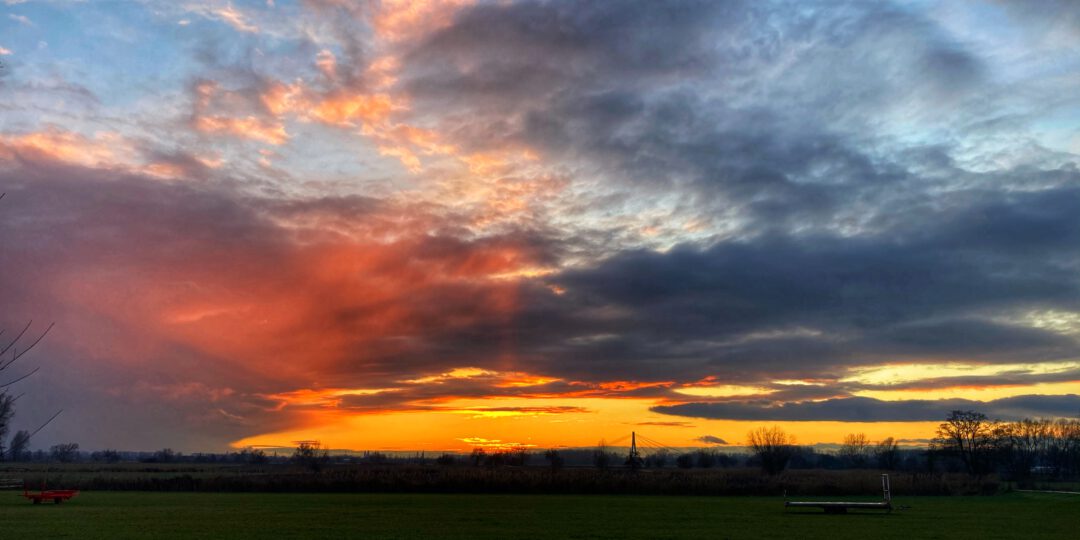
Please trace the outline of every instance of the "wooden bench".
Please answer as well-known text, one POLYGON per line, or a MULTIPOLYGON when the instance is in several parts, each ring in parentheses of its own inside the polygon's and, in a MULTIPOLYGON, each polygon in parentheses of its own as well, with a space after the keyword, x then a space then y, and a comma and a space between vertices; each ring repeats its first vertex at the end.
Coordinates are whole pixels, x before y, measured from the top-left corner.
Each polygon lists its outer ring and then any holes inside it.
POLYGON ((888 474, 882 474, 883 501, 877 502, 830 501, 789 501, 785 500, 785 508, 791 507, 798 508, 821 508, 826 513, 836 514, 847 513, 848 509, 883 510, 889 512, 893 509, 890 490, 889 479, 888 474))

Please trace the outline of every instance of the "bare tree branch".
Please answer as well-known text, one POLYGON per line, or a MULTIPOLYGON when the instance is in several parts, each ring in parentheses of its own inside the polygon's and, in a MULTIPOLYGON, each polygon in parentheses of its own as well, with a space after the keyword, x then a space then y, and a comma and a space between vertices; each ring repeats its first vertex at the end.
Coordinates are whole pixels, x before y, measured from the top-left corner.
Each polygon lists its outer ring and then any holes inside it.
POLYGON ((31 326, 33 321, 31 319, 24 328, 19 333, 8 345, 0 349, 0 355, 4 354, 16 344, 31 326))
POLYGON ((41 368, 34 368, 31 372, 6 383, 0 383, 0 388, 5 388, 9 386, 13 385, 31 376, 37 372, 41 368))
MULTIPOLYGON (((27 347, 21 351, 13 351, 12 359, 0 365, 0 371, 4 370, 35 347, 51 330, 55 326, 55 322, 53 322, 27 347)), ((4 353, 16 342, 12 342, 7 348, 0 350, 0 354, 4 353)), ((20 337, 27 330, 25 329, 20 333, 20 337)), ((15 341, 18 341, 19 337, 16 337, 15 341)))

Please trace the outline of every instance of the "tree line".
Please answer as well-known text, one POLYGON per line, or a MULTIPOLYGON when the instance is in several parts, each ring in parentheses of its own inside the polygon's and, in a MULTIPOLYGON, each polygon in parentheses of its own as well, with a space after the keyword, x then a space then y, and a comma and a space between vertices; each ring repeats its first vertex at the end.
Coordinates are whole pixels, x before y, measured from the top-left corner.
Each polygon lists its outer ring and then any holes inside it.
POLYGON ((1080 477, 1080 419, 1026 419, 1009 422, 991 420, 984 414, 974 411, 953 411, 939 427, 930 451, 961 461, 966 472, 975 475, 996 473, 1013 480, 1025 480, 1038 476, 1060 479, 1080 477))

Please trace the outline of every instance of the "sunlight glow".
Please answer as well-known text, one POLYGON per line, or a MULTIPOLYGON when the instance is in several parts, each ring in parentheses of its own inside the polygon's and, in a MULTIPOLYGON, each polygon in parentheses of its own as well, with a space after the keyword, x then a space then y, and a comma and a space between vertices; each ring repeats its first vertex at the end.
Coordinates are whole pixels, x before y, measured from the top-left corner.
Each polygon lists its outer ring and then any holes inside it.
POLYGON ((1060 362, 999 364, 950 363, 935 364, 925 363, 899 364, 850 368, 853 375, 840 379, 840 382, 846 382, 870 385, 891 385, 916 381, 949 377, 970 376, 988 377, 1007 374, 1041 375, 1070 371, 1080 368, 1080 361, 1060 362))

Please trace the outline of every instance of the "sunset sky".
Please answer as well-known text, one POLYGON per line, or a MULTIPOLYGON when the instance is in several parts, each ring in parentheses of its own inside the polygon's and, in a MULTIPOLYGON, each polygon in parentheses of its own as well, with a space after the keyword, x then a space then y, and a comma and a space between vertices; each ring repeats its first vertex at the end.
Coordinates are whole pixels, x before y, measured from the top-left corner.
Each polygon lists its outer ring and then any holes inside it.
POLYGON ((975 409, 1000 418, 1080 416, 1080 6, 1074 2, 938 1, 852 2, 775 1, 631 2, 161 0, 80 2, 0 0, 0 275, 2 340, 34 320, 30 335, 56 322, 43 344, 2 376, 41 370, 20 384, 16 429, 29 428, 64 409, 33 446, 75 441, 85 449, 212 451, 316 439, 335 449, 465 451, 476 445, 586 446, 638 432, 672 447, 742 443, 751 427, 779 424, 802 444, 831 443, 854 431, 921 445, 951 409, 975 409))

